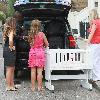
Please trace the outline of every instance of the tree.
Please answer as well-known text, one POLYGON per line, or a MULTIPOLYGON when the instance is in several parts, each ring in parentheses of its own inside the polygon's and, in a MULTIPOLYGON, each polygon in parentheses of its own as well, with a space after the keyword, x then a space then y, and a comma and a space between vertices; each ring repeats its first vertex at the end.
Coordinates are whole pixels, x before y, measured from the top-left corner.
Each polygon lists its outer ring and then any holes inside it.
POLYGON ((3 11, 6 15, 7 9, 7 3, 1 2, 0 3, 0 11, 3 11))
POLYGON ((12 16, 14 12, 14 10, 13 5, 16 0, 8 0, 7 9, 7 16, 12 16))
POLYGON ((6 19, 6 15, 1 11, 0 12, 0 20, 4 21, 6 19))

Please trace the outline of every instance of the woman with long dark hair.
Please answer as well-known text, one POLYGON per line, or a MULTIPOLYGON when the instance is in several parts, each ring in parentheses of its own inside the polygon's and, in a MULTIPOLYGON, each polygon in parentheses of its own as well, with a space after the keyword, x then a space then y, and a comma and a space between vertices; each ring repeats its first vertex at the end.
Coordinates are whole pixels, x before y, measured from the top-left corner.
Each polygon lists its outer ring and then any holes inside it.
POLYGON ((4 26, 3 39, 5 43, 4 42, 3 53, 4 61, 4 65, 6 68, 6 81, 7 85, 6 90, 9 91, 16 91, 17 89, 14 85, 14 76, 15 62, 16 58, 15 45, 15 37, 16 33, 15 35, 16 31, 16 22, 15 18, 11 17, 10 17, 6 19, 6 22, 4 26))

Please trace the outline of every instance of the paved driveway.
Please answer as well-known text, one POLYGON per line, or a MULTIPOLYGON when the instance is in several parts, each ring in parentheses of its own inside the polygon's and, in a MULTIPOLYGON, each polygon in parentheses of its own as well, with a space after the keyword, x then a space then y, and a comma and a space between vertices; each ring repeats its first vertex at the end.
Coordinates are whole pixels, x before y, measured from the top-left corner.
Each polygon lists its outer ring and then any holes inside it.
POLYGON ((91 91, 89 91, 81 87, 80 88, 80 84, 79 80, 64 80, 54 81, 51 83, 55 86, 55 90, 52 92, 46 89, 44 93, 44 94, 39 93, 38 91, 32 92, 30 88, 30 79, 25 79, 21 78, 21 87, 19 87, 18 91, 12 92, 14 91, 10 92, 5 91, 5 88, 6 84, 5 79, 3 73, 3 68, 4 64, 3 66, 2 51, 2 46, 0 46, 0 56, 1 54, 0 63, 0 100, 100 100, 100 92, 97 90, 93 88, 93 90, 91 91))

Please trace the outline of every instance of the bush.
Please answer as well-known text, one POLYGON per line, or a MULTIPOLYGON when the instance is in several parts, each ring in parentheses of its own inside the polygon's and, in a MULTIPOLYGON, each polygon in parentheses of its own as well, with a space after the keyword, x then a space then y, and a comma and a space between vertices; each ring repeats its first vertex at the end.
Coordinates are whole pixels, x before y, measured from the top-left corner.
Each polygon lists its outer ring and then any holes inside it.
POLYGON ((6 19, 6 15, 1 11, 0 12, 0 20, 4 21, 6 19))
POLYGON ((7 17, 12 16, 13 16, 14 12, 14 10, 13 5, 16 0, 8 0, 7 9, 7 17))

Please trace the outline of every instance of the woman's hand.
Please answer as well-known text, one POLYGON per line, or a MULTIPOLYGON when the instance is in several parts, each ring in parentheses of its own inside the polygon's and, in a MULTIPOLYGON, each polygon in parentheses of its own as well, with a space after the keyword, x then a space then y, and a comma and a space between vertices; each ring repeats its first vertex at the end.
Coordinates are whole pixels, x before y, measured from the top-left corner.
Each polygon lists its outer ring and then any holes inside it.
POLYGON ((88 42, 87 40, 86 46, 88 47, 90 44, 89 40, 88 42))
POLYGON ((10 45, 9 48, 11 51, 15 50, 15 46, 11 47, 10 45))

